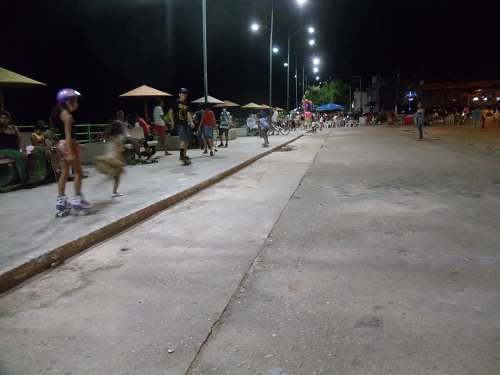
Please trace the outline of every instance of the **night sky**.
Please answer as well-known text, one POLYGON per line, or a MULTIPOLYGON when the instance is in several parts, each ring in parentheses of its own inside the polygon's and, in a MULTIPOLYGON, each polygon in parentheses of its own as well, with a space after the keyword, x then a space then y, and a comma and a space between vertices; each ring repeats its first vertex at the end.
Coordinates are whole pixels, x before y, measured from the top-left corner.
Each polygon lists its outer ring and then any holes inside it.
MULTIPOLYGON (((32 124, 37 119, 47 120, 56 92, 63 87, 75 88, 82 93, 81 106, 74 115, 78 123, 105 123, 120 108, 127 113, 142 112, 142 102, 137 99, 121 99, 118 95, 144 84, 173 94, 176 99, 179 87, 189 88, 191 101, 203 95, 202 0, 43 0, 14 1, 0 0, 2 22, 0 66, 45 83, 47 88, 4 89, 5 108, 10 111, 18 125, 32 124)), ((393 76, 399 70, 402 79, 413 77, 427 81, 500 78, 499 48, 496 42, 498 34, 498 5, 488 9, 474 9, 472 2, 461 0, 452 2, 436 0, 405 1, 345 0, 310 0, 301 8, 292 0, 274 0, 274 44, 281 50, 273 59, 273 104, 286 108, 286 52, 288 32, 294 33, 311 25, 316 29, 314 53, 306 44, 307 33, 300 32, 293 36, 291 48, 290 107, 295 103, 295 60, 300 70, 313 56, 321 59, 319 78, 341 79, 349 85, 352 76, 361 76, 363 86, 369 84, 373 75, 393 76)), ((270 26, 271 0, 207 0, 208 90, 209 95, 243 104, 250 102, 267 103, 269 86, 269 30, 263 29, 256 33, 249 28, 254 21, 270 26)))

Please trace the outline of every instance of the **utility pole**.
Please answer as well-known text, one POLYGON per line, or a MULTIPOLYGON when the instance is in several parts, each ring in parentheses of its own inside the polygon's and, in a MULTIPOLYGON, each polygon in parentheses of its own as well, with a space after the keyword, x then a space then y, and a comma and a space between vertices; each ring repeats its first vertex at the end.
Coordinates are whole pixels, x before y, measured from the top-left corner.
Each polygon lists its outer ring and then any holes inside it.
POLYGON ((397 117, 398 111, 398 99, 399 83, 400 73, 398 68, 397 77, 396 87, 395 104, 395 114, 397 117))
POLYGON ((359 85, 359 93, 360 107, 360 111, 363 112, 362 94, 362 88, 361 77, 360 75, 358 76, 351 76, 351 79, 352 83, 358 83, 359 85))
POLYGON ((352 100, 352 86, 350 85, 345 85, 346 88, 349 88, 349 97, 348 102, 349 108, 347 113, 351 113, 352 107, 351 108, 352 100))

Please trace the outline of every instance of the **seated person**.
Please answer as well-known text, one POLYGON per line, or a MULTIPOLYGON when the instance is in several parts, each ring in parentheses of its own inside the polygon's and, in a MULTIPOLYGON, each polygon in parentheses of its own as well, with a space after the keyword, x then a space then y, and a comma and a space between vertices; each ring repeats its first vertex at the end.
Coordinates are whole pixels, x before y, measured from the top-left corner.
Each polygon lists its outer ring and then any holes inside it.
POLYGON ((37 120, 34 125, 34 131, 31 135, 30 139, 32 146, 27 146, 28 161, 27 167, 31 180, 40 181, 44 179, 47 173, 47 164, 49 160, 47 147, 45 141, 45 137, 44 132, 46 128, 45 123, 41 120, 37 120))
POLYGON ((37 120, 34 124, 34 131, 31 135, 30 139, 33 146, 45 146, 45 135, 44 133, 46 129, 45 123, 41 120, 37 120))
POLYGON ((142 155, 147 157, 147 159, 151 158, 152 154, 152 148, 148 146, 148 141, 152 141, 154 138, 150 128, 144 119, 139 116, 138 114, 134 114, 134 121, 138 126, 142 128, 144 136, 143 142, 143 146, 145 150, 142 154, 142 155))
POLYGON ((255 133, 258 129, 258 126, 256 121, 254 115, 250 114, 246 121, 249 132, 248 132, 250 135, 250 131, 254 131, 255 133))
POLYGON ((125 120, 125 116, 123 111, 119 110, 118 112, 117 110, 117 120, 121 121, 123 125, 125 137, 124 142, 133 145, 133 148, 135 153, 139 159, 143 159, 140 151, 140 145, 138 140, 134 138, 131 137, 128 131, 128 129, 132 129, 132 125, 125 120))
POLYGON ((44 134, 45 140, 49 140, 52 141, 53 144, 57 143, 59 140, 59 136, 58 138, 57 131, 58 131, 57 127, 52 125, 53 124, 49 124, 49 126, 47 130, 45 130, 44 134))
POLYGON ((23 186, 27 184, 26 163, 27 156, 26 153, 22 138, 17 127, 12 124, 12 119, 10 113, 6 111, 0 111, 0 157, 9 158, 15 160, 15 167, 18 173, 20 182, 23 186))

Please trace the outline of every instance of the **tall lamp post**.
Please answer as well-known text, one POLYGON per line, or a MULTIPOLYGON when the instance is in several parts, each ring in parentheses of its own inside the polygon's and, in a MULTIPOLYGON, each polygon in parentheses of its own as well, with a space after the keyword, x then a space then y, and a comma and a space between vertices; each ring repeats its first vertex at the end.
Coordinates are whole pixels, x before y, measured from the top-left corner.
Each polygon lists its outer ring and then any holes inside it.
POLYGON ((261 27, 263 27, 269 29, 270 33, 269 59, 269 110, 271 115, 272 113, 272 59, 273 51, 277 51, 277 49, 273 49, 272 40, 274 39, 272 38, 273 32, 273 17, 274 9, 272 9, 271 14, 271 27, 269 28, 266 26, 258 24, 252 24, 251 29, 252 27, 252 30, 256 31, 261 27))
MULTIPOLYGON (((290 91, 290 84, 289 80, 290 76, 290 49, 291 37, 297 34, 302 31, 304 29, 300 29, 295 32, 291 34, 289 32, 288 36, 287 63, 286 62, 287 72, 287 111, 289 111, 290 91)), ((314 27, 310 27, 307 29, 310 34, 314 33, 314 27)), ((309 43, 311 46, 314 45, 314 40, 310 40, 309 43)), ((297 71, 296 74, 294 75, 297 75, 297 71)))
MULTIPOLYGON (((269 106, 270 116, 272 113, 272 65, 273 43, 273 39, 274 17, 274 9, 285 3, 285 1, 283 1, 274 7, 274 0, 271 0, 271 19, 270 26, 269 31, 270 29, 269 62, 269 106)), ((254 24, 253 23, 252 28, 254 31, 259 29, 258 28, 262 25, 254 24)), ((299 5, 305 4, 306 0, 296 0, 299 5)), ((288 103, 288 96, 287 101, 288 103)))
POLYGON ((208 98, 208 82, 207 61, 207 41, 206 20, 206 0, 202 1, 203 24, 203 50, 204 72, 204 92, 205 102, 207 102, 208 98))

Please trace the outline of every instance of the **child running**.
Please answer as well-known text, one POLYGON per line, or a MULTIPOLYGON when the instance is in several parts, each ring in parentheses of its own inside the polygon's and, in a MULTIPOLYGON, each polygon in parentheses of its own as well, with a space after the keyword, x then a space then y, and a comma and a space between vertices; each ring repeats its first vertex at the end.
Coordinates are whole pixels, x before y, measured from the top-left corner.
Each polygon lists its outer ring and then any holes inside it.
POLYGON ((105 145, 105 155, 95 157, 95 167, 97 171, 113 179, 114 180, 111 198, 121 197, 124 194, 117 191, 120 181, 120 177, 124 170, 122 158, 123 150, 123 141, 125 138, 125 131, 123 123, 119 120, 115 120, 109 125, 105 145))

